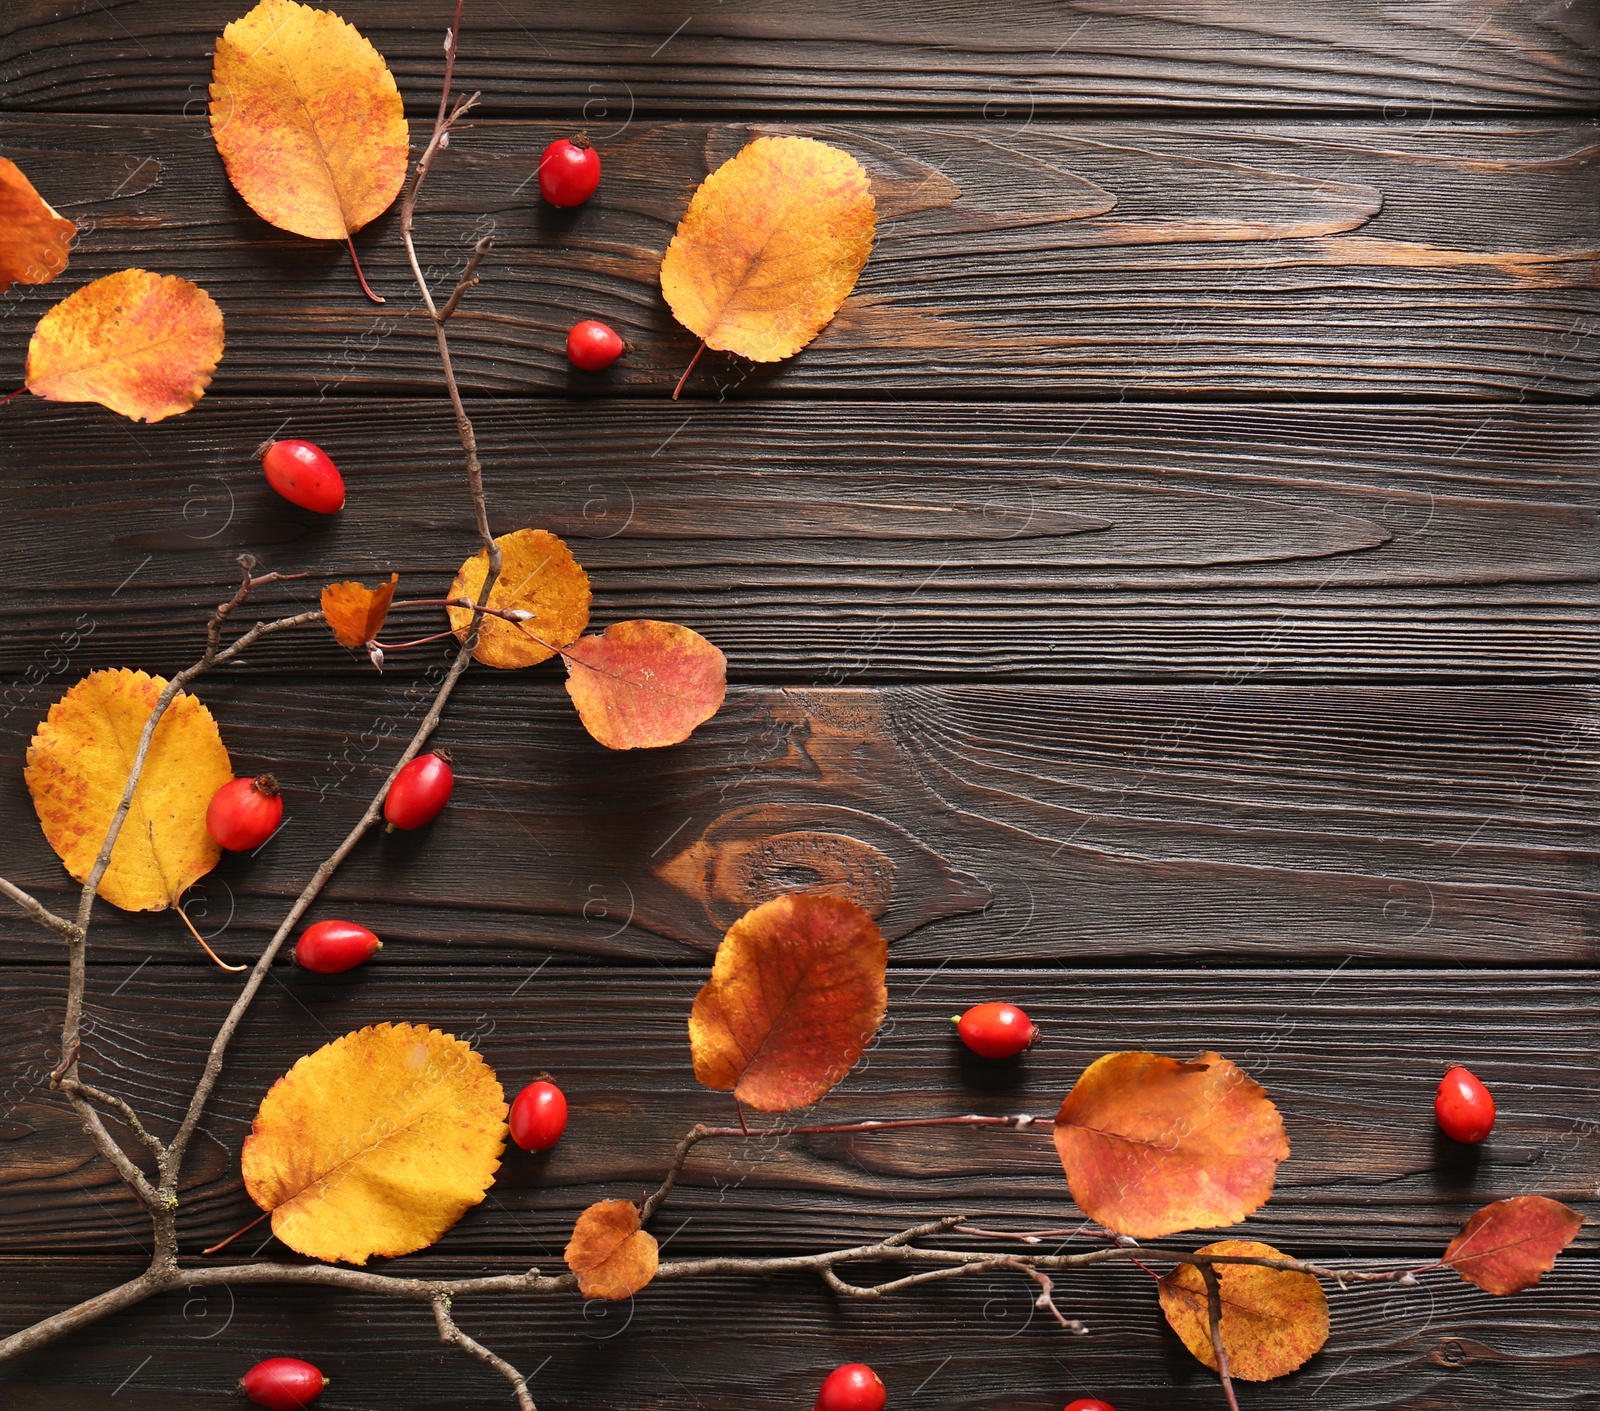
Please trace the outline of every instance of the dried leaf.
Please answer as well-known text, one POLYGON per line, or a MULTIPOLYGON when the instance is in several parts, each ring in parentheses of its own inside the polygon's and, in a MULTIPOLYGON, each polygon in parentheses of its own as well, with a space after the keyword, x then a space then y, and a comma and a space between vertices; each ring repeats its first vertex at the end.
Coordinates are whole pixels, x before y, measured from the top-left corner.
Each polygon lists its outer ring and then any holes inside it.
POLYGON ((1456 1269, 1465 1280, 1495 1295, 1506 1295, 1531 1287, 1553 1267, 1556 1256, 1574 1239, 1584 1223, 1582 1215, 1557 1201, 1543 1196, 1521 1196, 1495 1202, 1473 1213, 1447 1249, 1442 1262, 1456 1269))
MULTIPOLYGON (((502 569, 490 596, 488 607, 523 610, 531 615, 524 623, 486 617, 482 623, 474 659, 497 668, 520 668, 544 662, 572 643, 587 625, 591 598, 589 579, 562 540, 544 530, 522 529, 496 539, 502 554, 502 569)), ((487 574, 488 555, 483 550, 463 564, 449 590, 449 598, 476 601, 487 574)), ((469 608, 447 608, 453 630, 464 641, 473 618, 469 608)))
POLYGON ((1277 1164, 1290 1154, 1281 1117, 1262 1089, 1228 1060, 1208 1051, 1187 1062, 1139 1051, 1103 1055, 1084 1072, 1056 1116, 1055 1141, 1074 1200, 1087 1215, 1113 1231, 1147 1239, 1189 1229, 1237 1223, 1262 1205, 1270 1196, 1277 1164))
MULTIPOLYGON (((1264 1382, 1294 1372, 1324 1346, 1330 1332, 1327 1299, 1318 1279, 1306 1273, 1249 1265, 1215 1264, 1221 1300, 1220 1328, 1231 1377, 1264 1382)), ((1189 1351, 1210 1369, 1217 1370, 1205 1284, 1199 1268, 1184 1262, 1160 1279, 1159 1298, 1164 1315, 1189 1351)), ((1244 1240, 1227 1240, 1205 1246, 1196 1253, 1286 1259, 1287 1255, 1267 1244, 1244 1240)))
MULTIPOLYGON (((74 879, 83 882, 92 868, 126 786, 140 736, 166 681, 136 670, 97 670, 74 685, 50 710, 28 749, 25 778, 47 840, 74 879)), ((160 910, 175 904, 183 891, 215 867, 222 853, 206 829, 204 815, 216 790, 231 780, 234 772, 213 718, 199 700, 182 692, 172 700, 154 732, 137 789, 97 894, 124 910, 160 910)))
POLYGON ((240 1160, 246 1189, 258 1206, 272 1213, 272 1230, 285 1244, 308 1257, 362 1264, 373 1255, 394 1257, 432 1245, 481 1199, 494 1178, 504 1146, 507 1109, 500 1083, 483 1058, 465 1042, 426 1026, 384 1023, 347 1034, 301 1059, 268 1091, 259 1108, 240 1160))
POLYGON ((202 397, 223 354, 224 338, 222 313, 206 291, 182 279, 130 268, 102 278, 76 291, 41 317, 30 342, 26 368, 27 390, 50 401, 96 402, 131 419, 153 423, 188 410, 202 397))
POLYGON ((392 573, 389 581, 369 590, 359 582, 349 581, 329 585, 322 590, 321 603, 326 622, 341 645, 352 649, 362 647, 375 639, 382 628, 398 582, 398 573, 392 573))
POLYGON ((653 1236, 640 1228, 639 1211, 629 1200, 616 1199, 594 1203, 579 1216, 564 1254, 566 1264, 577 1275, 580 1291, 585 1297, 616 1301, 628 1297, 645 1287, 654 1277, 658 1267, 658 1245, 653 1236))
POLYGON ((816 1102, 850 1071, 882 1023, 886 1009, 887 943, 868 914, 845 897, 803 893, 780 896, 753 909, 733 924, 719 946, 710 979, 696 997, 688 1024, 696 1078, 707 1087, 727 1092, 760 1111, 782 1111, 816 1102))
POLYGON ((602 635, 582 637, 562 652, 569 672, 566 688, 587 730, 598 742, 612 749, 663 747, 681 742, 721 707, 726 691, 726 661, 721 651, 701 635, 675 624, 651 620, 633 620, 612 625, 602 635))
POLYGON ((401 97, 381 55, 350 24, 331 13, 286 0, 262 0, 248 14, 226 26, 217 43, 210 95, 210 127, 232 183, 254 211, 276 227, 311 238, 344 240, 387 210, 402 188, 407 170, 409 134, 401 97))
POLYGON ((805 346, 828 324, 852 290, 871 249, 875 231, 875 207, 866 172, 850 154, 806 137, 758 138, 711 174, 696 191, 663 260, 660 276, 663 293, 676 318, 713 349, 730 351, 763 363, 790 357, 805 346))
POLYGON ((66 268, 72 239, 78 231, 74 222, 59 215, 38 193, 16 164, 0 156, 0 293, 10 288, 13 283, 32 285, 49 282, 66 268))

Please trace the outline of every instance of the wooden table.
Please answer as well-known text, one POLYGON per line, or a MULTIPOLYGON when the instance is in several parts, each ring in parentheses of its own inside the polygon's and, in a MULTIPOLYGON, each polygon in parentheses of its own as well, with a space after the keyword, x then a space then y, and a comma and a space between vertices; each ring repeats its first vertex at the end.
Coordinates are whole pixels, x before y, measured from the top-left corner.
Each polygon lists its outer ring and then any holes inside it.
MULTIPOLYGON (((891 1031, 828 1105, 839 1117, 1053 1109, 1087 1061, 1108 1049, 1221 1050, 1267 1084, 1287 1117, 1294 1154, 1251 1230, 1304 1258, 1427 1261, 1479 1204, 1530 1191, 1582 1204, 1597 1186, 1594 951, 1596 171, 1600 9, 1593 1, 1103 0, 469 3, 459 70, 486 120, 451 146, 418 215, 424 259, 446 283, 484 232, 497 247, 453 327, 500 531, 535 523, 565 535, 595 580, 595 622, 663 616, 712 636, 731 662, 727 708, 682 748, 617 756, 585 738, 552 671, 470 673, 441 729, 462 776, 448 819, 422 834, 369 838, 317 908, 368 922, 389 942, 377 964, 332 980, 276 970, 236 1045, 185 1194, 184 1249, 197 1251, 250 1217, 237 1152, 260 1094, 297 1056, 362 1023, 421 1020, 471 1038, 512 1088, 548 1067, 573 1098, 570 1135, 546 1158, 512 1151, 489 1198, 432 1251, 395 1267, 464 1272, 555 1264, 576 1211, 598 1197, 642 1194, 686 1126, 727 1107, 692 1081, 683 1020, 723 927, 753 901, 798 886, 841 886, 877 910, 891 939, 891 1031), (679 404, 666 396, 695 347, 658 296, 657 262, 696 182, 756 133, 806 132, 855 152, 874 176, 881 233, 856 293, 812 348, 776 367, 708 356, 679 404), (1024 1002, 1046 1035, 1020 1068, 968 1062, 949 1035, 951 1012, 1002 995, 1024 1002), (604 154, 601 194, 571 214, 540 205, 529 184, 543 145, 584 126, 604 154), (1434 1132, 1431 1090, 1453 1060, 1493 1085, 1502 1118, 1486 1148, 1463 1153, 1434 1132), (583 315, 611 321, 636 349, 603 378, 568 369, 561 337, 583 315)), ((154 427, 26 397, 0 412, 7 527, 0 626, 6 872, 64 907, 67 881, 34 826, 20 759, 49 702, 94 667, 180 668, 243 552, 306 578, 269 599, 310 603, 323 581, 388 573, 441 591, 472 542, 453 429, 391 211, 357 240, 383 308, 359 296, 344 252, 268 228, 229 189, 203 120, 212 42, 244 0, 11 0, 0 26, 0 146, 84 232, 63 280, 6 296, 0 335, 15 384, 36 317, 87 279, 136 263, 197 280, 226 311, 227 358, 196 410, 154 427), (350 481, 349 508, 326 522, 267 491, 250 450, 274 433, 326 444, 350 481)), ((530 1371, 540 1407, 804 1408, 834 1362, 869 1359, 905 1407, 1050 1408, 1095 1393, 1124 1410, 1221 1405, 1215 1382, 1162 1325, 1147 1275, 1116 1268, 1062 1285, 1087 1338, 1048 1327, 1014 1275, 842 1308, 813 1280, 659 1285, 624 1307, 479 1302, 459 1309, 466 1327, 530 1371)), ((331 1371, 327 1409, 509 1406, 494 1376, 436 1344, 425 1312, 321 1291, 166 1297, 6 1370, 7 1407, 209 1409, 257 1357, 296 1352, 331 1371)), ((257 858, 229 857, 190 907, 226 955, 247 958, 388 768, 444 658, 408 652, 381 676, 320 633, 277 638, 202 686, 241 773, 272 767, 289 786, 291 825, 257 858)), ((962 1209, 1017 1223, 1075 1220, 1048 1137, 919 1131, 703 1152, 657 1225, 672 1254, 816 1249, 962 1209)), ((1446 1277, 1413 1289, 1333 1291, 1333 1341, 1300 1375, 1241 1391, 1247 1408, 1597 1407, 1599 1273, 1589 1232, 1535 1291, 1499 1301, 1446 1277)), ((64 971, 49 937, 5 916, 0 1297, 9 1330, 135 1272, 146 1237, 137 1209, 45 1087, 64 971)), ((93 1078, 171 1122, 237 982, 201 960, 171 917, 101 911, 90 992, 93 1078)), ((347 0, 338 8, 389 57, 419 134, 436 103, 444 4, 347 0)))

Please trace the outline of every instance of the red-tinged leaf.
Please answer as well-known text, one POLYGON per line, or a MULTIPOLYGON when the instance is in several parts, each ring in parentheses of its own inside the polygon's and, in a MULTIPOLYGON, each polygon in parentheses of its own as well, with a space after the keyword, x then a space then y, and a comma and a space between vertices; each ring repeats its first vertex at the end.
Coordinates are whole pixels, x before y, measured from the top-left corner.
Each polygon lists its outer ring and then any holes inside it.
POLYGON ((654 748, 680 743, 721 707, 726 687, 726 661, 721 651, 701 635, 675 624, 650 620, 635 620, 615 624, 599 635, 583 637, 563 651, 569 674, 566 687, 588 732, 610 749, 654 748))
POLYGON ((1576 1237, 1584 1222, 1582 1215, 1557 1201, 1543 1196, 1521 1196, 1495 1202, 1473 1213, 1447 1249, 1442 1262, 1456 1269, 1463 1278, 1494 1295, 1506 1295, 1531 1287, 1553 1267, 1556 1256, 1576 1237))
POLYGON ((1283 1123, 1264 1090, 1227 1059, 1208 1051, 1187 1062, 1142 1052, 1123 1052, 1103 1056, 1086 1070, 1059 1110, 1054 1135, 1073 1198, 1088 1216, 1116 1232, 1149 1239, 1189 1229, 1229 1225, 1244 1219, 1270 1197, 1277 1165, 1290 1154, 1283 1123))
POLYGON ((349 581, 329 585, 322 590, 321 604, 326 622, 341 645, 353 649, 362 647, 376 639, 386 618, 398 580, 398 573, 392 573, 389 581, 369 590, 359 582, 349 581))
POLYGON ((66 267, 71 242, 78 228, 45 202, 15 163, 0 156, 0 293, 15 283, 34 285, 51 281, 66 267))
MULTIPOLYGON (((1242 1264, 1215 1264, 1221 1298, 1220 1330, 1232 1377, 1259 1382, 1284 1376, 1299 1368, 1324 1346, 1330 1332, 1327 1298, 1317 1278, 1303 1272, 1242 1264)), ((1217 1370, 1205 1283, 1198 1267, 1184 1262, 1160 1279, 1159 1298, 1164 1316, 1190 1352, 1207 1367, 1217 1370)), ((1242 1240, 1227 1240, 1205 1246, 1196 1253, 1284 1259, 1290 1257, 1266 1243, 1242 1240)))
POLYGON ((579 1290, 585 1297, 617 1301, 629 1297, 650 1283, 658 1267, 658 1245, 653 1236, 640 1228, 639 1211, 630 1200, 615 1199, 594 1203, 579 1216, 564 1254, 566 1264, 578 1276, 579 1290))
POLYGON ((696 998, 688 1024, 696 1078, 710 1088, 729 1092, 759 1111, 782 1111, 816 1102, 850 1071, 881 1024, 886 1010, 887 943, 870 917, 850 900, 825 894, 789 894, 755 907, 729 929, 717 952, 711 977, 696 998))

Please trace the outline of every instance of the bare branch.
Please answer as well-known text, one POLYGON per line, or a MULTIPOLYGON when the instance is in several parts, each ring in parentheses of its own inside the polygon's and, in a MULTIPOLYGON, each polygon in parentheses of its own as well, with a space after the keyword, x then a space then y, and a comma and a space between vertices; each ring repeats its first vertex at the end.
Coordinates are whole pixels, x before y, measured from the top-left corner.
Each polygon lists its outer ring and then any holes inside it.
POLYGON ((521 1411, 537 1411, 522 1374, 508 1362, 463 1332, 455 1323, 450 1311, 450 1295, 437 1294, 430 1300, 441 1341, 458 1346, 465 1352, 501 1373, 511 1384, 521 1411))
POLYGON ((478 241, 465 269, 452 294, 436 316, 439 323, 447 321, 455 312, 466 293, 479 282, 476 272, 478 267, 494 245, 494 236, 488 235, 478 241))
POLYGON ((74 923, 52 912, 29 893, 5 879, 0 877, 0 893, 12 900, 39 925, 56 933, 69 941, 82 939, 82 930, 74 923))
POLYGON ((1222 1308, 1219 1278, 1214 1268, 1208 1264, 1200 1265, 1200 1271, 1206 1287, 1208 1316, 1212 1344, 1217 1363, 1217 1371, 1231 1411, 1240 1411, 1231 1379, 1221 1326, 1222 1308))
POLYGON ((61 1085, 64 1091, 80 1095, 89 1100, 97 1102, 115 1111, 135 1135, 156 1157, 163 1182, 168 1155, 166 1146, 145 1128, 137 1115, 125 1100, 84 1083, 77 1079, 63 1079, 61 1085))

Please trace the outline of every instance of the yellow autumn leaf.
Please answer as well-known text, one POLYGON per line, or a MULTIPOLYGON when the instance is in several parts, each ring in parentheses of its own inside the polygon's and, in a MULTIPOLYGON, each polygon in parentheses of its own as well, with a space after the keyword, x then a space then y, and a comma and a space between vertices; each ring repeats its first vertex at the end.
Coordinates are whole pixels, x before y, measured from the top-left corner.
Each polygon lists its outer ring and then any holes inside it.
MULTIPOLYGON (((166 681, 137 670, 98 670, 76 684, 52 706, 28 748, 25 778, 46 838, 71 875, 80 882, 88 877, 124 791, 140 736, 166 681)), ((124 910, 160 910, 176 903, 183 891, 215 867, 222 853, 205 827, 206 810, 215 792, 234 776, 214 719, 199 700, 181 692, 170 704, 154 732, 137 789, 97 894, 124 910)))
POLYGON ((223 354, 224 336, 222 313, 207 293, 189 281, 134 268, 103 277, 74 292, 40 318, 29 345, 26 368, 27 390, 49 401, 95 402, 132 419, 153 423, 188 410, 202 397, 223 354))
POLYGON ((408 161, 409 130, 396 84, 381 55, 353 26, 331 13, 287 0, 262 0, 248 14, 226 26, 217 43, 210 95, 210 127, 231 181, 252 209, 274 226, 311 238, 344 240, 387 210, 403 187, 408 161))
POLYGON ((370 1256, 399 1256, 432 1245, 484 1196, 497 1171, 506 1133, 504 1091, 488 1063, 465 1042, 423 1025, 385 1023, 352 1032, 300 1059, 263 1098, 240 1160, 246 1189, 258 1206, 271 1213, 273 1234, 297 1252, 316 1259, 364 1264, 370 1256))
POLYGON ((32 285, 49 282, 66 267, 71 241, 78 231, 74 222, 59 215, 37 192, 23 172, 11 161, 0 156, 0 293, 15 283, 32 285))
MULTIPOLYGON (((592 592, 587 575, 560 538, 544 530, 522 529, 495 539, 502 552, 502 565, 487 606, 527 613, 526 621, 514 622, 498 617, 485 617, 481 622, 474 659, 494 667, 509 669, 530 666, 548 660, 577 639, 588 622, 592 592)), ((463 564, 448 592, 449 599, 476 602, 487 574, 488 555, 482 550, 463 564)), ((474 616, 469 608, 449 607, 447 611, 454 633, 464 641, 474 616)))
POLYGON ((711 347, 765 362, 789 358, 810 342, 833 317, 851 291, 871 249, 875 231, 875 205, 864 168, 848 153, 806 137, 758 138, 711 174, 696 191, 662 262, 660 277, 663 294, 677 319, 711 347))

